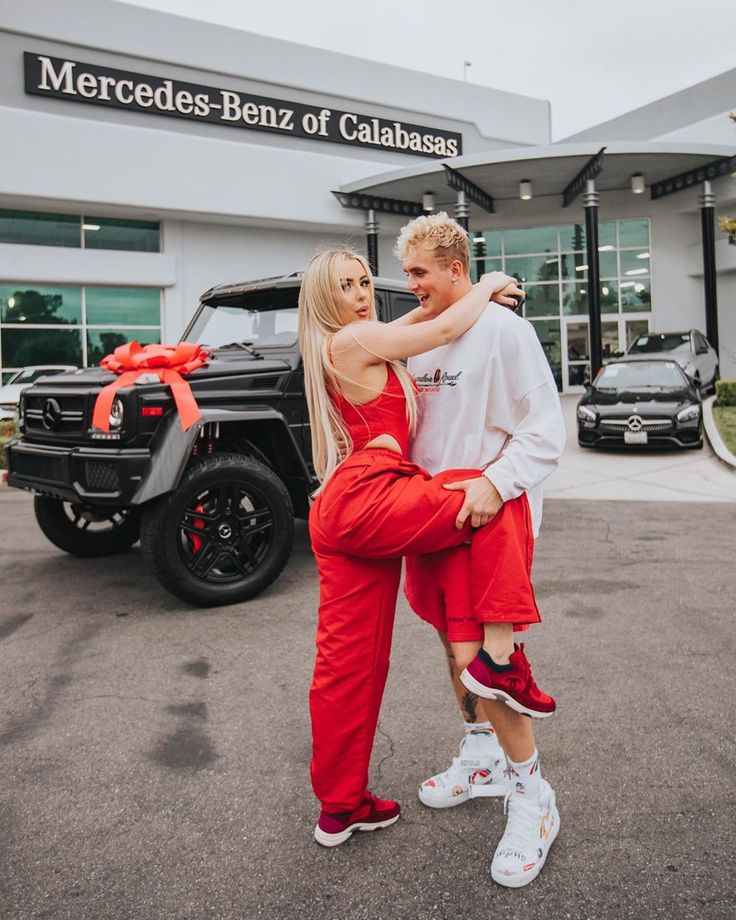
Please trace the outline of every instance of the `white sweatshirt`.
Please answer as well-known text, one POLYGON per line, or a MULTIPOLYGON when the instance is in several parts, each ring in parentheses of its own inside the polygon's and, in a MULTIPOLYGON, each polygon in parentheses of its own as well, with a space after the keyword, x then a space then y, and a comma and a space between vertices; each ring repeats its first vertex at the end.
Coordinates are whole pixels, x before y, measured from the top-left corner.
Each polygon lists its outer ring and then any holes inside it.
POLYGON ((474 326, 454 342, 410 359, 407 364, 419 387, 419 412, 417 430, 410 449, 412 460, 433 474, 449 468, 481 468, 505 501, 527 492, 532 516, 534 535, 538 535, 542 514, 542 481, 555 470, 564 445, 565 433, 558 392, 543 349, 531 324, 505 307, 491 302, 474 326))

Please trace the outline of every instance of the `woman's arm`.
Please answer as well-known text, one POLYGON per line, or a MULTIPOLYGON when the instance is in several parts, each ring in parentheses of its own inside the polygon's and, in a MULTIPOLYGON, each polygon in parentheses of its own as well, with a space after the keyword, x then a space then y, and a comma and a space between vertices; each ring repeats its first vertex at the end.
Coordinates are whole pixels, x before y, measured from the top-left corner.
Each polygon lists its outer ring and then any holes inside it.
MULTIPOLYGON (((407 325, 385 324, 378 322, 368 322, 352 323, 339 331, 333 341, 333 353, 360 346, 366 353, 366 364, 373 364, 385 360, 399 360, 419 354, 455 340, 470 328, 479 317, 494 294, 515 283, 514 279, 500 272, 485 274, 469 292, 433 319, 407 325)), ((512 300, 511 293, 518 296, 524 293, 516 288, 504 299, 511 305, 512 300)))
MULTIPOLYGON (((518 309, 520 305, 519 296, 519 289, 515 280, 509 285, 500 291, 495 291, 492 295, 490 299, 513 310, 518 309), (513 301, 509 298, 513 296, 513 301)), ((419 307, 406 313, 387 324, 392 327, 413 325, 413 324, 427 321, 426 312, 419 307)))

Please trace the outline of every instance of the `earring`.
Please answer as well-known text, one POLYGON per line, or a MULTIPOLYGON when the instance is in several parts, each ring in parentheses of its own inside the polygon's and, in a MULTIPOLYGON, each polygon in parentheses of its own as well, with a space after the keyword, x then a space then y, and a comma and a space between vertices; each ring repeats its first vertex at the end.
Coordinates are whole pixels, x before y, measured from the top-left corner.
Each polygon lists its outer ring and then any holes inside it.
POLYGON ((456 275, 455 277, 452 277, 451 281, 452 283, 456 283, 458 279, 457 279, 456 275))

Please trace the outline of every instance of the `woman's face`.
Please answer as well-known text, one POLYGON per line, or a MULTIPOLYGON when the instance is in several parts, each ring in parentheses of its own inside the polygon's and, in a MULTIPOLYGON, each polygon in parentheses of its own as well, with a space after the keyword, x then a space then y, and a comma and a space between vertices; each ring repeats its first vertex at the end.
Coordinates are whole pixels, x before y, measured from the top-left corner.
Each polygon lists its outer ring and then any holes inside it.
POLYGON ((371 314, 372 300, 371 281, 358 260, 345 258, 340 269, 340 294, 337 305, 339 317, 343 326, 358 321, 369 319, 371 314))

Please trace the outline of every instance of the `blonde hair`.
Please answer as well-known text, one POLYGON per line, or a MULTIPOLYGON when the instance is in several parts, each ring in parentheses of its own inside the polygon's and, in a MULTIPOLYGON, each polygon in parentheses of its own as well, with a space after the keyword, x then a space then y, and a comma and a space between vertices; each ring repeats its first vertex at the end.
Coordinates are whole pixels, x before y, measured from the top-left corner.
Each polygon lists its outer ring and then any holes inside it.
POLYGON ((436 260, 444 268, 457 259, 461 262, 466 275, 470 274, 470 250, 467 232, 453 219, 444 212, 439 212, 435 214, 419 216, 404 226, 399 233, 394 250, 396 257, 403 260, 409 250, 422 245, 434 252, 436 260))
MULTIPOLYGON (((329 340, 345 325, 339 316, 338 302, 342 294, 341 277, 345 260, 357 260, 370 283, 370 320, 377 320, 372 273, 363 256, 349 250, 335 249, 317 253, 310 262, 304 274, 299 295, 298 324, 298 337, 304 368, 305 389, 311 425, 312 457, 316 475, 323 486, 338 466, 352 451, 353 445, 349 432, 330 395, 339 390, 339 380, 357 384, 334 367, 329 354, 329 340)), ((386 361, 393 369, 402 385, 407 405, 407 421, 412 431, 416 420, 416 400, 411 377, 400 362, 386 361)))

